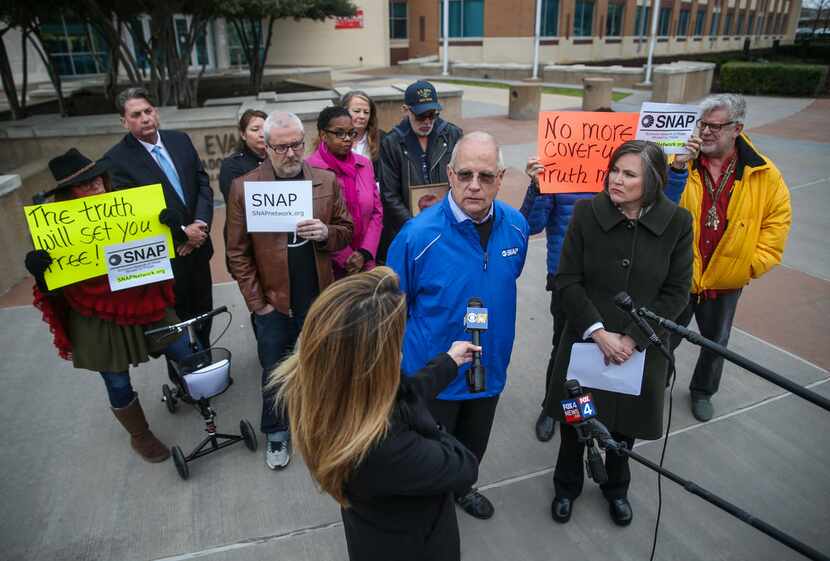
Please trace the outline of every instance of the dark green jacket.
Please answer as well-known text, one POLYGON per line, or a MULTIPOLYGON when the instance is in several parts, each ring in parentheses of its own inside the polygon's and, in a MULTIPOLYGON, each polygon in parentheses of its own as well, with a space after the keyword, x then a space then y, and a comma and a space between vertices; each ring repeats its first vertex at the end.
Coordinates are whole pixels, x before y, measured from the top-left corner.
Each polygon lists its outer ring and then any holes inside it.
MULTIPOLYGON (((648 340, 613 302, 614 296, 623 290, 629 293, 637 305, 647 307, 659 315, 674 320, 687 304, 692 271, 692 224, 689 212, 676 206, 661 191, 652 207, 638 220, 629 220, 615 207, 606 193, 602 191, 592 199, 578 201, 564 243, 556 281, 567 319, 556 357, 546 409, 551 416, 562 419, 560 400, 564 398, 563 388, 573 343, 580 342, 585 331, 596 322, 602 322, 607 331, 629 334, 641 348, 647 348, 643 384, 639 397, 591 389, 601 421, 611 430, 634 438, 657 439, 662 435, 663 403, 668 364, 657 348, 648 347, 648 340)), ((656 329, 658 335, 665 340, 665 330, 656 329)))

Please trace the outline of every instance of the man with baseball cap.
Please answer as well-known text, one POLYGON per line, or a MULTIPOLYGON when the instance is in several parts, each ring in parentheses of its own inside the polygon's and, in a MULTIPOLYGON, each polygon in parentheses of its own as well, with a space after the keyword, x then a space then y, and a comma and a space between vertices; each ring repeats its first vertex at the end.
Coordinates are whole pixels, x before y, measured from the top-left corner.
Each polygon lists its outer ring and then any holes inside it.
POLYGON ((429 82, 420 80, 408 86, 405 93, 403 109, 404 117, 382 140, 380 159, 381 164, 380 187, 384 211, 384 226, 377 261, 385 263, 386 251, 395 235, 412 216, 409 192, 409 186, 448 182, 447 168, 455 143, 463 136, 460 128, 440 118, 441 107, 435 87, 429 82))

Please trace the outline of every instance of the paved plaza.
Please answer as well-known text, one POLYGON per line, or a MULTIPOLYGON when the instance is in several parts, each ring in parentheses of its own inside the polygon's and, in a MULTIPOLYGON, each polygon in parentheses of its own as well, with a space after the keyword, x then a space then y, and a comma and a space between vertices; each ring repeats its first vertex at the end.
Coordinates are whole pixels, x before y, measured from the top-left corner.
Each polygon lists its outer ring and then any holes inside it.
MULTIPOLYGON (((270 472, 263 463, 262 444, 254 455, 241 444, 191 463, 191 479, 181 481, 171 461, 150 465, 131 452, 127 436, 111 415, 99 375, 77 371, 56 355, 45 324, 30 304, 31 285, 28 280, 0 297, 0 424, 5 430, 0 459, 0 559, 12 561, 187 561, 322 561, 347 559, 337 503, 316 489, 298 455, 284 472, 270 472)), ((507 385, 501 400, 478 483, 497 508, 493 520, 478 521, 458 511, 464 561, 648 560, 658 507, 657 477, 633 461, 631 492, 634 520, 629 528, 614 527, 599 489, 589 481, 567 526, 551 520, 552 472, 560 436, 547 443, 537 442, 532 428, 539 411, 552 328, 545 285, 545 239, 534 236, 519 287, 517 335, 507 385)), ((830 548, 830 414, 728 363, 721 388, 714 400, 716 418, 702 425, 691 417, 687 387, 697 352, 686 342, 677 351, 678 376, 665 466, 828 555, 830 548)), ((830 316, 830 218, 830 100, 749 98, 748 132, 754 143, 780 167, 791 190, 794 222, 782 265, 744 289, 729 348, 829 398, 830 341, 826 319, 830 316)), ((803 557, 664 479, 662 513, 656 559, 686 561, 746 560, 767 561, 799 560, 803 557)), ((235 433, 243 416, 258 425, 260 407, 259 368, 248 314, 238 290, 225 271, 221 234, 225 208, 219 207, 214 226, 214 303, 228 306, 234 316, 219 345, 232 350, 234 386, 214 400, 219 428, 235 433)), ((509 170, 500 198, 518 207, 525 191, 524 161, 535 151, 536 123, 507 120, 507 90, 465 86, 462 129, 491 131, 502 144, 509 170)), ((198 412, 183 406, 172 416, 159 399, 166 373, 161 360, 133 369, 133 380, 154 431, 164 442, 190 450, 204 436, 198 412)), ((544 95, 543 110, 579 110, 580 97, 544 95)), ((340 76, 350 86, 406 82, 406 76, 366 78, 353 74, 340 76)), ((617 111, 636 111, 646 95, 639 91, 613 105, 617 111)), ((640 442, 636 450, 656 462, 663 443, 640 442)), ((222 315, 213 323, 216 336, 226 323, 222 315)))

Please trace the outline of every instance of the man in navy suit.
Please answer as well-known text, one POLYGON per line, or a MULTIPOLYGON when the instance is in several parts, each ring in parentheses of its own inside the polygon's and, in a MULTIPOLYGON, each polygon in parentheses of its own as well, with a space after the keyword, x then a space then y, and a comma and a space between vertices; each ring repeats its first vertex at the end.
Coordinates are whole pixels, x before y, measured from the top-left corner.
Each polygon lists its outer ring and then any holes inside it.
MULTIPOLYGON (((212 310, 212 283, 210 265, 213 249, 209 234, 213 213, 213 193, 199 156, 188 135, 182 132, 170 130, 159 131, 158 112, 150 100, 148 92, 144 88, 132 87, 120 93, 116 101, 124 128, 129 131, 120 142, 111 148, 103 157, 109 161, 114 189, 127 188, 162 183, 167 208, 181 217, 182 228, 188 240, 176 246, 177 257, 171 262, 175 280, 176 312, 183 321, 212 310)), ((209 346, 210 321, 205 321, 195 330, 200 342, 205 347, 209 346)))

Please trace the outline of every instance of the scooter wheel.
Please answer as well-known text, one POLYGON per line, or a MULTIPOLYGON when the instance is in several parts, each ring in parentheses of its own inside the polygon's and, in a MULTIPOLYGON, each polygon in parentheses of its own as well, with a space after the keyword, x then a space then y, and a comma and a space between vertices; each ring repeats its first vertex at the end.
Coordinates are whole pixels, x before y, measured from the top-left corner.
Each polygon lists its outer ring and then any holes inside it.
POLYGON ((168 385, 164 384, 162 387, 163 398, 162 401, 164 401, 167 409, 169 413, 174 414, 177 408, 177 401, 168 385))
POLYGON ((251 451, 256 451, 258 446, 256 434, 250 422, 246 419, 242 419, 239 424, 242 437, 247 448, 251 451))
POLYGON ((180 447, 174 445, 171 450, 172 455, 174 464, 179 475, 183 480, 187 480, 189 476, 189 468, 185 459, 185 457, 180 447))

